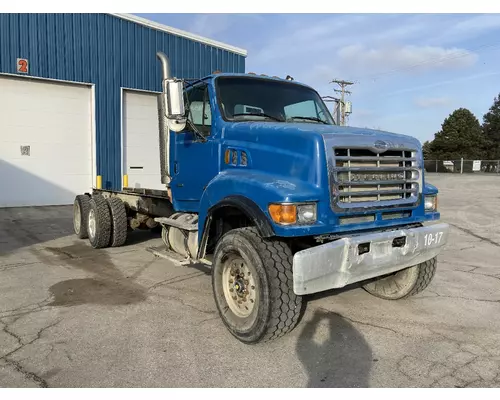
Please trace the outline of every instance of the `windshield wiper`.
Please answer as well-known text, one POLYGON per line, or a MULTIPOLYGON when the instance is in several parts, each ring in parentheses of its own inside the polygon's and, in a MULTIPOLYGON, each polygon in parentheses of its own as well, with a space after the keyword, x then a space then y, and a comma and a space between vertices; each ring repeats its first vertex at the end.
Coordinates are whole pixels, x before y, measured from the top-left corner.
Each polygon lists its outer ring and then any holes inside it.
POLYGON ((289 118, 292 119, 301 119, 314 121, 323 123, 324 124, 328 124, 327 122, 319 118, 314 117, 298 116, 293 116, 289 118))
POLYGON ((278 118, 267 114, 261 113, 238 113, 232 115, 233 117, 238 116, 248 115, 249 116, 260 116, 269 118, 279 122, 284 122, 283 119, 278 118))

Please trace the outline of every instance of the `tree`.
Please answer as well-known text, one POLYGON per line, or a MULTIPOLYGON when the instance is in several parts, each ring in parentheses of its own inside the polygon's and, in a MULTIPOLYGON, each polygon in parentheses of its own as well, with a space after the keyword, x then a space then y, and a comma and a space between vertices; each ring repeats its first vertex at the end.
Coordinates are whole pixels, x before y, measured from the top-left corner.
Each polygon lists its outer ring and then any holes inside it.
POLYGON ((423 144, 422 148, 424 159, 432 159, 433 157, 431 145, 432 142, 428 141, 425 141, 423 144))
POLYGON ((486 140, 479 122, 472 112, 464 108, 459 108, 450 114, 444 121, 440 131, 436 133, 433 141, 426 145, 424 143, 424 149, 431 158, 442 160, 457 160, 461 158, 468 159, 479 159, 484 158, 486 147, 486 140))
POLYGON ((500 95, 497 97, 495 97, 494 102, 487 113, 483 117, 483 131, 485 136, 488 143, 488 148, 487 157, 491 159, 500 159, 500 95))

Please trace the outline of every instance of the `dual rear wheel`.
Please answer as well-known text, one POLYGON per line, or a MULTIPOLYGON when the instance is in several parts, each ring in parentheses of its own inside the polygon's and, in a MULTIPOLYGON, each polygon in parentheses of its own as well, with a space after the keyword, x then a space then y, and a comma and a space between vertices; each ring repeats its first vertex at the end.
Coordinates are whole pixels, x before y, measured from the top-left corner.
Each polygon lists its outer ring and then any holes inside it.
POLYGON ((128 226, 126 209, 124 203, 117 197, 107 198, 99 194, 93 195, 84 194, 76 196, 74 203, 73 221, 75 234, 81 239, 88 238, 92 248, 119 247, 126 243, 128 226))

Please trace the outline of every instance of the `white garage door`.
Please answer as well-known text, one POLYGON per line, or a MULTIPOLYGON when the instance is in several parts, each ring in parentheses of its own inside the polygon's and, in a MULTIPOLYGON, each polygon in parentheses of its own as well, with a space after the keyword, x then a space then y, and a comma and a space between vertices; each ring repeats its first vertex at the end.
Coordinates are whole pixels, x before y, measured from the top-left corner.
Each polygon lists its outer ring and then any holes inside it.
POLYGON ((123 173, 128 175, 128 187, 165 190, 165 186, 161 182, 159 143, 158 117, 157 110, 157 93, 124 90, 123 97, 123 173))
POLYGON ((75 196, 92 188, 92 105, 90 87, 73 84, 0 76, 0 189, 0 207, 56 205, 72 204, 75 196))

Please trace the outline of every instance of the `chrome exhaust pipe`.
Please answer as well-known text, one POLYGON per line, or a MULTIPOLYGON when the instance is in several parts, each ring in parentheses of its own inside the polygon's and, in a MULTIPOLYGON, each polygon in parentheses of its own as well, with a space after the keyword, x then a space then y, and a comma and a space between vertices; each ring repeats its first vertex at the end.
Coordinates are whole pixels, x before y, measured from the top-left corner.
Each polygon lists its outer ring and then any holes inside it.
POLYGON ((171 78, 171 73, 169 60, 167 56, 162 52, 158 51, 156 55, 161 62, 162 68, 162 80, 164 81, 171 78))
MULTIPOLYGON (((170 144, 170 133, 165 114, 166 104, 164 104, 164 98, 162 94, 158 94, 158 100, 159 136, 160 169, 161 181, 164 185, 168 185, 171 179, 169 166, 170 144)), ((166 91, 166 81, 171 78, 170 64, 167 56, 159 50, 156 55, 161 62, 162 76, 162 89, 165 94, 166 91)))

